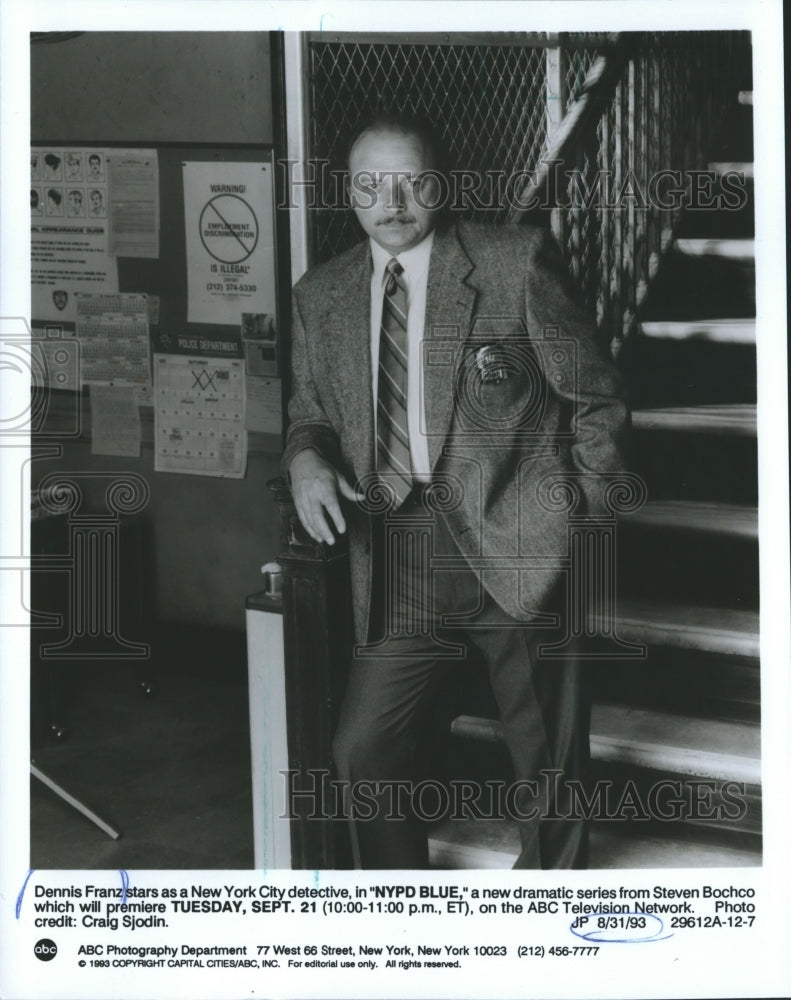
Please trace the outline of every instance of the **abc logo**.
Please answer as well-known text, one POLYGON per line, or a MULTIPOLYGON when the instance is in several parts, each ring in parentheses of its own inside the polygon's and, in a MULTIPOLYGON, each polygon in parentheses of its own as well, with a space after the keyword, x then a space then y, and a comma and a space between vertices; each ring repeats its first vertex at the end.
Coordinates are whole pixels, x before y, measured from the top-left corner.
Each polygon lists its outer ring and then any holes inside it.
POLYGON ((47 939, 41 939, 34 945, 34 953, 37 958, 42 961, 50 961, 57 955, 57 946, 54 941, 47 939))

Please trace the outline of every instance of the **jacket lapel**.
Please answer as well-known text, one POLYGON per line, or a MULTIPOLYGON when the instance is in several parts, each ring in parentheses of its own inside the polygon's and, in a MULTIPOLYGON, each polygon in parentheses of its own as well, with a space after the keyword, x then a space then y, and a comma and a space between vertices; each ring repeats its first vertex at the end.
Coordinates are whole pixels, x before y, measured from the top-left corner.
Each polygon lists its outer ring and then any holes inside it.
POLYGON ((370 337, 370 298, 371 260, 368 239, 358 245, 350 257, 343 280, 336 285, 332 295, 328 298, 323 320, 327 334, 327 359, 331 380, 343 414, 350 455, 354 458, 355 473, 360 477, 374 468, 374 427, 370 337))
POLYGON ((438 461, 449 432, 454 400, 454 374, 446 363, 431 363, 430 353, 432 341, 446 350, 453 347, 452 356, 456 364, 460 355, 459 349, 470 328, 477 292, 472 283, 465 282, 474 266, 458 239, 455 229, 436 232, 432 250, 428 279, 423 358, 424 396, 430 463, 433 470, 438 461))

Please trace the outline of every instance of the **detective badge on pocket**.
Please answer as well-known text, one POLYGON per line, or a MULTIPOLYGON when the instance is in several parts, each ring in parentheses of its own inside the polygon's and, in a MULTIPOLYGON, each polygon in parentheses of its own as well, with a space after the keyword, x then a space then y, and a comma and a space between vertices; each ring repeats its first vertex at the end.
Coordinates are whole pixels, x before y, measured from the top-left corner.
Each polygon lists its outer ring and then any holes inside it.
POLYGON ((512 373, 509 369, 507 352, 499 345, 484 345, 477 350, 475 355, 476 363, 482 382, 487 383, 498 383, 510 377, 512 373))

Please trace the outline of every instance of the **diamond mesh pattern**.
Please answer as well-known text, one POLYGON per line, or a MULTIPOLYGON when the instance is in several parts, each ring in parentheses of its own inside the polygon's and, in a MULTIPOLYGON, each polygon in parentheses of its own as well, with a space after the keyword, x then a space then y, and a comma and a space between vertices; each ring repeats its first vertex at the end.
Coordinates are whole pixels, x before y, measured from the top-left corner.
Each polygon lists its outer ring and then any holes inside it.
MULTIPOLYGON (((488 171, 510 172, 535 168, 546 140, 546 96, 545 49, 538 47, 459 44, 445 45, 315 41, 310 43, 311 157, 329 159, 332 169, 343 170, 346 139, 359 119, 378 109, 391 109, 417 113, 436 123, 441 129, 455 167, 484 174, 488 171)), ((360 230, 350 211, 319 207, 311 212, 312 258, 315 263, 329 258, 360 240, 360 230)), ((491 195, 491 179, 480 188, 479 199, 495 207, 477 209, 474 216, 496 222, 504 221, 507 208, 491 195)))
POLYGON ((593 39, 587 39, 587 47, 583 47, 586 43, 585 37, 569 36, 564 45, 564 52, 566 65, 565 78, 565 104, 564 111, 567 111, 579 96, 588 73, 598 54, 595 48, 591 47, 593 39))
MULTIPOLYGON (((594 131, 589 137, 581 137, 578 148, 566 164, 566 170, 576 171, 577 181, 564 187, 565 197, 554 213, 553 226, 570 272, 603 331, 616 341, 629 334, 636 322, 639 309, 661 257, 671 242, 683 211, 683 204, 663 208, 658 199, 629 197, 636 187, 644 197, 651 177, 664 168, 684 172, 704 167, 712 135, 736 97, 739 67, 750 66, 750 38, 746 32, 677 32, 644 34, 594 131), (584 192, 592 189, 597 171, 606 172, 609 184, 604 206, 599 199, 586 201, 584 192)), ((597 56, 594 38, 574 47, 570 38, 565 41, 567 108, 580 95, 584 75, 597 56)))

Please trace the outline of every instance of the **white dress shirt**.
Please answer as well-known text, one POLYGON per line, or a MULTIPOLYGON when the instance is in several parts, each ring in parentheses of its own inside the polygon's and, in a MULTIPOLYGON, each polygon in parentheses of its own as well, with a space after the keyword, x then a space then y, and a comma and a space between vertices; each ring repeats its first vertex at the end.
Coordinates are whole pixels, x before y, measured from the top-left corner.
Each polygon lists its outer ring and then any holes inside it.
POLYGON ((430 465, 426 432, 422 369, 422 343, 424 334, 428 271, 434 233, 432 231, 421 243, 410 249, 394 255, 371 240, 372 259, 370 344, 371 348, 374 416, 376 422, 376 403, 378 396, 378 371, 380 331, 384 293, 386 264, 395 256, 404 269, 401 277, 406 287, 407 298, 408 376, 407 411, 410 451, 414 478, 424 483, 430 480, 430 465))

